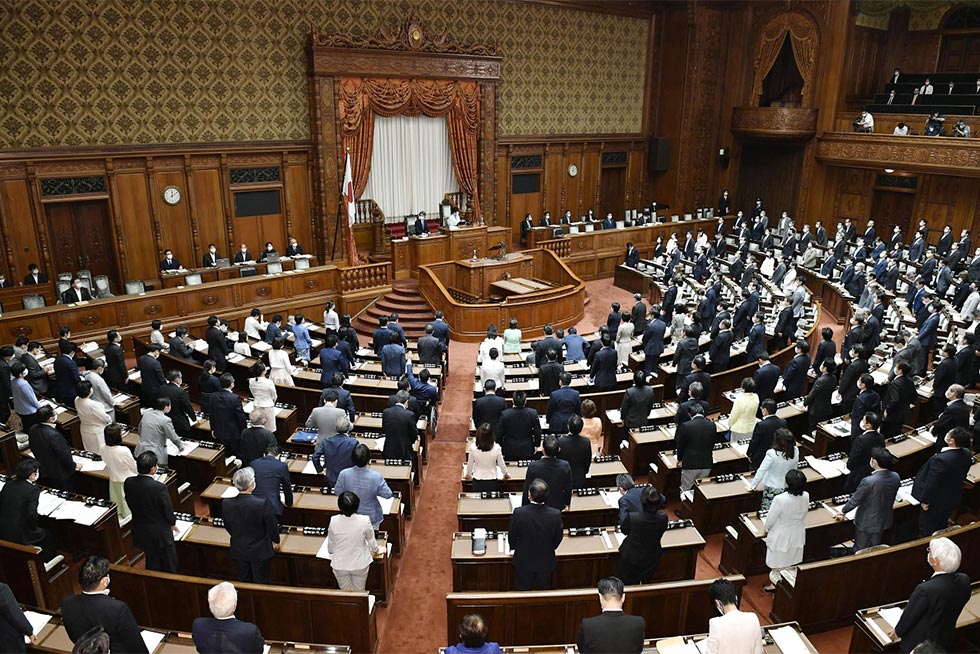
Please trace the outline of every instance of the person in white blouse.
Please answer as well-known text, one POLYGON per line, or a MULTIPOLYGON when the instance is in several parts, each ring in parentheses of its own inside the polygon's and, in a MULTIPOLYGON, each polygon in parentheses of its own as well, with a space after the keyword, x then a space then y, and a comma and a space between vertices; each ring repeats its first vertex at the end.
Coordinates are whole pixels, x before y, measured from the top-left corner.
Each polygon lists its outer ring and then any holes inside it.
POLYGON ((500 445, 494 441, 493 429, 488 422, 477 426, 475 442, 471 443, 467 450, 467 458, 465 480, 472 480, 472 488, 474 492, 498 490, 498 471, 504 479, 510 479, 500 445))
POLYGON ((897 135, 904 136, 908 135, 909 129, 907 125, 901 122, 896 125, 893 131, 893 135, 897 135))
POLYGON ((483 361, 487 359, 491 348, 496 348, 498 353, 503 352, 504 340, 499 336, 496 324, 491 324, 488 328, 486 337, 481 343, 479 349, 479 354, 483 361))
POLYGON ((323 321, 325 329, 338 332, 340 328, 340 320, 335 308, 335 304, 333 300, 328 300, 323 315, 323 321))
POLYGON ((256 308, 251 310, 250 315, 244 320, 244 330, 246 335, 251 338, 258 340, 263 340, 259 329, 264 329, 266 323, 262 319, 262 315, 259 309, 256 308))
POLYGON ((150 344, 159 344, 164 351, 169 351, 169 346, 162 332, 162 321, 158 320, 151 321, 150 344))
POLYGON ((328 552, 331 557, 331 566, 341 590, 365 590, 366 582, 373 555, 380 550, 374 534, 374 528, 368 516, 356 513, 360 503, 358 496, 354 492, 346 491, 338 497, 338 504, 341 514, 332 516, 329 522, 327 542, 328 552))
POLYGON ((616 334, 617 366, 628 366, 630 354, 632 353, 632 341, 634 334, 635 327, 631 320, 631 314, 624 312, 621 315, 621 321, 616 334))
POLYGON ((131 513, 125 498, 124 483, 126 479, 137 476, 137 469, 136 462, 131 449, 122 443, 122 427, 116 423, 112 423, 104 428, 104 440, 105 444, 100 453, 109 475, 109 500, 116 504, 118 517, 122 519, 128 517, 131 513))
MULTIPOLYGON (((971 292, 965 301, 960 313, 960 319, 969 324, 975 321, 980 313, 980 281, 975 281, 970 284, 971 292)), ((980 253, 980 247, 977 252, 980 253)))
POLYGON ((254 408, 266 416, 266 428, 274 434, 276 431, 276 416, 277 410, 275 406, 277 399, 277 391, 275 383, 269 378, 270 372, 264 363, 259 362, 254 365, 255 376, 249 379, 249 389, 254 401, 254 408))
POLYGON ((114 415, 114 404, 111 391, 102 376, 105 368, 105 361, 102 359, 97 359, 92 363, 92 368, 85 373, 82 377, 91 383, 93 388, 92 399, 97 401, 105 407, 110 416, 114 415))
POLYGON ((75 408, 79 419, 81 436, 84 450, 100 455, 104 443, 103 429, 114 421, 102 403, 92 399, 93 387, 89 381, 81 380, 76 385, 78 395, 75 399, 75 408))
POLYGON ((276 338, 272 344, 272 348, 268 353, 268 358, 271 371, 270 378, 274 384, 291 387, 295 385, 291 372, 292 368, 288 352, 283 349, 284 341, 282 338, 276 338))
POLYGON ((926 78, 923 85, 918 88, 919 94, 929 95, 934 93, 934 88, 929 78, 926 78))
POLYGON ((499 358, 500 350, 495 347, 491 347, 486 355, 483 359, 479 369, 480 373, 480 386, 484 388, 486 380, 491 379, 495 380, 497 389, 505 387, 505 365, 499 358))
POLYGON ((809 509, 809 495, 805 490, 807 477, 801 471, 794 469, 787 472, 784 479, 785 491, 774 498, 764 521, 767 534, 765 539, 767 548, 766 563, 770 570, 770 584, 764 587, 765 592, 773 592, 783 569, 797 565, 802 562, 806 535, 805 519, 809 509))
POLYGON ((769 510, 772 500, 785 490, 785 478, 788 471, 797 469, 799 464, 799 450, 795 444, 795 438, 790 430, 784 428, 776 430, 772 448, 768 450, 758 470, 750 483, 752 488, 757 488, 762 484, 763 492, 761 511, 769 510))
POLYGON ((707 640, 707 653, 712 654, 763 654, 763 645, 758 617, 754 612, 743 612, 738 609, 737 589, 730 580, 722 578, 713 582, 709 590, 709 595, 721 617, 709 619, 709 632, 707 640))

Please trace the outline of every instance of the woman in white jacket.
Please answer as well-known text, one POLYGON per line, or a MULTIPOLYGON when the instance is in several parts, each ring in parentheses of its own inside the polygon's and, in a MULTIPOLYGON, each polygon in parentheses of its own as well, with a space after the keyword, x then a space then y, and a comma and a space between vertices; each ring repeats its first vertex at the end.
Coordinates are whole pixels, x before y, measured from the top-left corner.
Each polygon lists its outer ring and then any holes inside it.
POLYGON ((88 380, 80 380, 77 385, 78 395, 75 400, 75 409, 79 419, 82 443, 85 450, 100 455, 104 444, 104 428, 113 422, 113 418, 102 403, 92 399, 93 391, 93 385, 88 380))
POLYGON ((364 590, 371 562, 375 553, 380 550, 374 535, 374 529, 370 520, 367 516, 356 513, 359 506, 359 497, 352 492, 342 492, 337 501, 341 513, 333 516, 329 521, 327 542, 328 552, 331 556, 331 566, 341 590, 364 590))
POLYGON ((775 591, 775 585, 779 578, 782 569, 792 567, 802 562, 806 535, 805 519, 809 509, 809 494, 805 491, 806 477, 801 471, 793 469, 785 474, 785 491, 774 498, 763 523, 767 531, 766 540, 767 551, 766 563, 770 570, 770 584, 764 587, 765 591, 771 593, 775 591))
POLYGON ((254 401, 254 407, 265 414, 267 418, 266 427, 271 433, 276 433, 276 416, 277 410, 275 406, 277 399, 277 390, 275 384, 269 377, 269 370, 263 363, 257 362, 253 369, 256 376, 249 380, 249 389, 254 401))

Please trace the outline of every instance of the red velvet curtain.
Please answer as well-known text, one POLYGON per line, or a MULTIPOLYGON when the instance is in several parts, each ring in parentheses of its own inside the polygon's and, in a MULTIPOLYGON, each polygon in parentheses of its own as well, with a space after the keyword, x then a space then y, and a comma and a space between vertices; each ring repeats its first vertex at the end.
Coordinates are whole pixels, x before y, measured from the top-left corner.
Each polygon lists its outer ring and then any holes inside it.
POLYGON ((360 197, 366 185, 370 171, 374 127, 373 114, 388 116, 403 114, 435 117, 446 116, 453 167, 461 189, 471 197, 475 220, 479 220, 478 174, 479 84, 470 81, 355 78, 342 78, 340 82, 339 113, 343 145, 351 152, 355 197, 360 197))

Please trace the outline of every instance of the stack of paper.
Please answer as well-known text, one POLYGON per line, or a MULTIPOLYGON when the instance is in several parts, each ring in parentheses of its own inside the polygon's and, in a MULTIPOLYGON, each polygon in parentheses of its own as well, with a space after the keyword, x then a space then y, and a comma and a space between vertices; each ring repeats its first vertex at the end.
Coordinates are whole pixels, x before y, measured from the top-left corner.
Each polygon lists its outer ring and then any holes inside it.
POLYGON ((76 464, 80 464, 83 472, 89 471, 93 472, 105 470, 106 466, 105 462, 101 461, 96 461, 80 456, 74 455, 72 457, 76 464))
POLYGON ((512 507, 512 511, 518 509, 522 504, 522 494, 518 493, 510 493, 508 496, 512 507))
POLYGON ((174 536, 175 540, 182 540, 186 536, 189 531, 195 524, 195 523, 191 521, 181 520, 176 520, 176 527, 178 528, 178 532, 174 536))
POLYGON ((747 456, 748 443, 743 444, 733 440, 731 443, 731 448, 743 456, 747 456))
POLYGON ((386 498, 378 497, 378 501, 381 507, 383 514, 388 514, 393 506, 394 498, 386 498))
POLYGON ((920 502, 912 496, 912 486, 908 485, 904 486, 900 486, 897 495, 898 499, 903 500, 914 506, 919 505, 920 502))
POLYGON ((903 614, 903 609, 900 607, 889 607, 887 608, 883 608, 879 610, 879 614, 883 620, 889 624, 894 629, 897 625, 903 614))
POLYGON ((809 455, 805 457, 805 459, 813 469, 827 479, 836 478, 842 474, 839 468, 832 462, 821 459, 809 455))
POLYGON ((316 554, 316 558, 331 560, 331 555, 328 550, 328 538, 324 538, 324 539, 319 549, 316 554))
POLYGON ((150 654, 154 653, 167 634, 153 631, 141 630, 141 636, 146 646, 147 650, 150 654))
POLYGON ((620 496, 618 492, 611 492, 603 490, 600 490, 600 494, 607 506, 614 509, 618 509, 620 496))
MULTIPOLYGON (((40 632, 42 628, 50 622, 52 616, 28 610, 23 612, 32 628, 32 632, 35 636, 40 632)), ((28 637, 25 637, 25 643, 29 642, 28 637)))
POLYGON ((772 638, 783 654, 809 654, 810 650, 803 641, 800 636, 798 631, 792 626, 785 626, 778 628, 769 630, 769 634, 772 638))
POLYGON ((44 516, 49 516, 63 504, 65 500, 51 493, 43 492, 39 495, 38 502, 38 514, 44 516))

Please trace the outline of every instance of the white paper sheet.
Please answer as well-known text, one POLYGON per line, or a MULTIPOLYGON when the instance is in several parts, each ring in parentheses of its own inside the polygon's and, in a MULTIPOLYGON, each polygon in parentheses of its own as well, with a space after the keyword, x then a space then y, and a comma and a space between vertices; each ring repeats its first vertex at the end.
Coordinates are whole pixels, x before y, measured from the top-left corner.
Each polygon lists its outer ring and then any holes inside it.
POLYGON ((394 498, 384 498, 378 497, 378 500, 381 506, 383 514, 388 514, 393 506, 394 498))
POLYGON ((607 417, 611 423, 616 424, 622 423, 621 413, 620 410, 614 409, 610 409, 606 411, 607 417))
POLYGON ((164 638, 167 634, 152 631, 142 630, 141 632, 141 636, 146 646, 149 653, 153 654, 164 638))
POLYGON ((175 540, 182 540, 186 536, 190 529, 195 523, 191 521, 181 520, 177 520, 176 525, 179 531, 174 535, 175 540))
POLYGON ((809 455, 805 457, 805 459, 811 467, 825 478, 829 479, 841 476, 840 469, 831 462, 809 455))
POLYGON ((803 641, 796 629, 792 626, 786 626, 769 630, 769 634, 775 642, 783 654, 809 654, 810 650, 803 641))
POLYGON ((506 554, 507 551, 506 534, 502 533, 498 533, 497 542, 497 550, 499 554, 506 554))
POLYGON ((602 541, 606 549, 614 549, 612 542, 609 537, 608 533, 606 531, 602 531, 600 535, 602 541))
POLYGON ((317 472, 312 460, 308 460, 302 471, 302 474, 306 474, 310 475, 317 474, 317 472))
POLYGON ((618 492, 613 492, 602 490, 600 490, 600 495, 603 499, 606 505, 614 509, 618 509, 620 496, 618 492))
MULTIPOLYGON (((23 613, 32 627, 34 635, 38 634, 44 626, 50 622, 52 616, 28 610, 23 613)), ((29 642, 28 637, 25 637, 25 643, 29 642)))
POLYGON ((255 401, 247 401, 243 406, 243 410, 246 415, 250 414, 255 407, 254 402, 255 401))
POLYGON ((749 444, 747 443, 743 444, 736 441, 732 440, 731 444, 731 448, 737 452, 742 456, 747 456, 747 452, 749 444))
POLYGON ((123 403, 128 400, 130 396, 127 394, 121 393, 117 393, 112 396, 112 400, 114 405, 118 405, 123 403))
POLYGON ((328 551, 328 538, 324 538, 320 548, 319 549, 316 554, 316 558, 325 559, 329 560, 332 557, 328 551))
POLYGON ((520 507, 522 504, 522 494, 518 493, 510 493, 508 496, 513 511, 520 507))
POLYGON ((897 495, 898 498, 906 501, 914 506, 920 505, 920 502, 912 496, 912 486, 900 486, 897 495))
POLYGON ((235 497, 239 495, 238 489, 233 486, 230 486, 221 493, 221 498, 231 498, 235 497))
POLYGON ((883 608, 879 610, 879 614, 883 620, 884 620, 894 629, 900 620, 904 610, 900 607, 889 607, 887 608, 883 608))
POLYGON ((879 627, 875 620, 865 617, 864 622, 868 627, 872 631, 882 644, 888 644, 892 642, 888 635, 879 627))
POLYGON ((94 472, 103 470, 106 468, 106 464, 102 461, 96 461, 80 456, 74 455, 72 457, 76 464, 81 464, 81 469, 83 472, 90 471, 94 472))
POLYGON ((43 492, 39 495, 38 504, 38 514, 44 516, 50 516, 60 505, 64 503, 63 499, 53 494, 45 492, 43 492))

